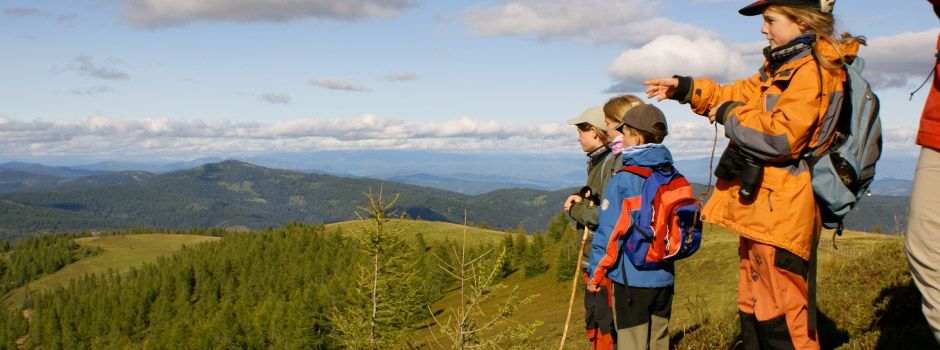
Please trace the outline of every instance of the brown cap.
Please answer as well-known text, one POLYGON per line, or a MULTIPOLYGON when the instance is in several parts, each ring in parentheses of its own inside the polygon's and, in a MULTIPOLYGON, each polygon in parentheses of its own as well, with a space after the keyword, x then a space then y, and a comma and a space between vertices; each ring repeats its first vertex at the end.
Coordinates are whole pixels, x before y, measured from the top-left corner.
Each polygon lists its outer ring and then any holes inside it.
POLYGON ((651 104, 642 104, 630 109, 624 116, 621 124, 617 126, 617 129, 628 126, 638 130, 647 132, 653 135, 660 136, 666 136, 668 133, 667 123, 663 112, 658 108, 651 104), (664 130, 656 130, 653 126, 657 123, 662 123, 664 130))
POLYGON ((835 0, 759 0, 739 10, 739 13, 745 16, 753 16, 762 14, 764 7, 768 5, 777 5, 801 8, 813 9, 825 13, 831 13, 835 0))

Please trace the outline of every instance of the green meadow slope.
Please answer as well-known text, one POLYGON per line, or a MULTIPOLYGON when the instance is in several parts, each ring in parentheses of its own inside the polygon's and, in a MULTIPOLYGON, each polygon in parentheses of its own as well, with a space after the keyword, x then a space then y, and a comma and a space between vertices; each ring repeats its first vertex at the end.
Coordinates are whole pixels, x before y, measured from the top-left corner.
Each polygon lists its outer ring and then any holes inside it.
POLYGON ((74 241, 81 245, 89 247, 101 247, 101 253, 81 259, 51 274, 45 275, 29 283, 25 286, 12 291, 3 299, 5 305, 22 305, 27 293, 46 291, 59 286, 65 286, 71 280, 87 275, 93 275, 103 273, 110 270, 122 273, 133 267, 139 267, 147 263, 154 263, 158 257, 170 255, 185 246, 191 246, 200 243, 218 241, 219 237, 173 234, 137 234, 78 238, 74 241))
MULTIPOLYGON (((819 248, 819 285, 820 335, 824 348, 863 349, 885 348, 890 349, 908 345, 919 349, 932 344, 933 340, 919 311, 919 296, 911 283, 900 237, 851 231, 847 231, 833 241, 832 231, 823 231, 819 248)), ((739 330, 736 307, 738 236, 720 227, 706 224, 702 247, 695 255, 676 264, 677 277, 670 330, 673 347, 685 349, 715 349, 736 347, 739 330)), ((532 279, 523 279, 520 271, 511 275, 503 282, 508 288, 493 298, 494 302, 506 297, 511 287, 517 285, 524 295, 539 294, 533 303, 522 307, 513 318, 514 322, 545 322, 538 330, 533 348, 556 348, 561 340, 571 291, 571 281, 556 282, 554 266, 547 272, 532 279)), ((583 283, 579 282, 566 347, 574 349, 587 349, 589 345, 584 334, 583 283)), ((446 316, 459 302, 458 294, 450 293, 431 307, 435 312, 446 316)), ((442 333, 431 334, 433 327, 419 330, 414 337, 416 343, 433 343, 435 338, 442 339, 442 333)), ((554 261, 554 252, 547 251, 545 261, 554 261)), ((483 310, 494 310, 496 305, 486 305, 483 310)))
MULTIPOLYGON (((911 285, 900 237, 848 231, 833 242, 830 231, 823 233, 819 249, 819 287, 820 337, 824 348, 857 349, 928 348, 933 340, 919 311, 917 290, 911 285)), ((81 245, 102 247, 103 253, 81 259, 4 296, 8 309, 17 310, 26 291, 47 290, 52 287, 70 285, 69 281, 90 274, 127 271, 133 266, 165 264, 170 272, 176 270, 170 265, 193 264, 192 271, 204 270, 207 276, 222 273, 212 269, 218 265, 239 276, 254 276, 265 271, 262 260, 275 259, 294 261, 290 254, 300 257, 316 252, 317 240, 323 239, 323 247, 346 246, 336 240, 357 233, 356 222, 341 222, 320 228, 307 226, 289 227, 264 232, 226 235, 223 239, 205 236, 151 234, 81 238, 76 240, 81 245), (174 256, 170 259, 157 259, 161 256, 174 256), (248 274, 238 268, 251 269, 248 274), (184 245, 193 248, 180 251, 184 245)), ((736 348, 738 333, 735 304, 738 236, 716 226, 706 225, 702 248, 692 257, 677 263, 677 280, 670 331, 673 346, 683 349, 736 348)), ((199 278, 196 274, 186 319, 160 318, 161 322, 180 323, 161 328, 159 323, 151 323, 130 338, 140 341, 123 344, 128 348, 153 347, 164 336, 201 335, 234 336, 233 341, 249 342, 227 329, 231 326, 244 330, 248 336, 265 336, 251 330, 267 331, 284 325, 263 323, 269 317, 310 317, 318 332, 331 332, 320 314, 303 316, 293 314, 295 307, 333 296, 329 292, 302 289, 312 285, 297 278, 320 275, 328 285, 339 280, 331 274, 295 269, 284 280, 272 279, 263 284, 290 297, 286 299, 273 296, 251 307, 251 299, 229 299, 228 291, 244 293, 251 285, 241 285, 241 277, 228 279, 221 288, 207 290, 220 304, 203 304, 199 278), (198 312, 203 308, 212 322, 201 325, 198 312), (230 313, 234 307, 246 307, 245 311, 230 313)), ((501 281, 506 287, 481 306, 484 313, 494 311, 516 285, 523 296, 538 295, 535 301, 517 310, 506 326, 543 322, 535 334, 531 348, 545 349, 557 347, 563 331, 571 290, 571 280, 557 281, 554 263, 562 242, 548 245, 543 251, 543 260, 551 266, 547 272, 525 280, 521 267, 501 281)), ((441 222, 403 221, 401 225, 407 238, 416 239, 419 233, 428 244, 457 243, 466 232, 468 246, 499 246, 507 233, 441 222)), ((583 332, 582 285, 579 283, 567 344, 572 349, 589 348, 583 332)), ((409 337, 409 343, 420 348, 437 348, 434 338, 443 339, 432 319, 428 317, 409 337)), ((439 318, 444 320, 461 301, 456 286, 450 286, 428 308, 439 318)), ((161 273, 161 267, 139 269, 136 275, 158 284, 160 278, 180 278, 173 273, 161 273)), ((312 267, 330 260, 311 259, 304 263, 312 267)), ((326 337, 299 332, 291 337, 326 337)), ((161 305, 159 294, 154 305, 174 306, 172 299, 161 305)), ((314 308, 303 312, 329 312, 328 308, 314 308)), ((95 341, 119 341, 112 335, 95 341)), ((334 252, 326 256, 342 258, 334 252)), ((72 293, 66 289, 55 293, 72 293)))
MULTIPOLYGON (((463 233, 466 229, 467 235, 467 241, 468 245, 475 246, 485 244, 497 244, 501 242, 506 234, 505 232, 466 226, 446 222, 442 222, 411 220, 403 220, 399 223, 405 238, 414 240, 420 232, 426 242, 431 244, 448 242, 459 243, 463 233)), ((357 233, 360 225, 359 221, 347 221, 343 222, 324 225, 327 230, 336 230, 345 235, 352 235, 357 233)))

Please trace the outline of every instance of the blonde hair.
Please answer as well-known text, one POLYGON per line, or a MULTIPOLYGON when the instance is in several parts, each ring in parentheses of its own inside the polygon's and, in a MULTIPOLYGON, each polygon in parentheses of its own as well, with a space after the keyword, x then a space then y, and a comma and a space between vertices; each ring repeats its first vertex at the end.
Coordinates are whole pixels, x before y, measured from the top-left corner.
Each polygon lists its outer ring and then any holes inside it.
POLYGON ((844 32, 835 39, 835 19, 831 13, 825 13, 812 9, 778 5, 767 5, 766 9, 771 9, 784 15, 794 22, 807 27, 804 33, 812 33, 817 35, 816 43, 813 44, 813 54, 819 61, 822 66, 829 70, 833 70, 840 69, 846 63, 843 58, 843 53, 839 47, 838 43, 849 44, 857 42, 862 45, 867 45, 865 36, 853 36, 847 32, 844 32), (823 40, 827 41, 833 46, 838 54, 838 58, 832 61, 822 58, 818 51, 818 42, 823 40))
POLYGON ((622 119, 626 112, 635 107, 643 104, 642 100, 636 96, 627 94, 614 97, 608 100, 603 107, 605 118, 611 120, 618 122, 622 122, 622 119))
POLYGON ((606 129, 600 129, 588 123, 579 123, 575 125, 580 131, 585 132, 590 131, 588 130, 594 129, 598 138, 602 143, 607 144, 609 140, 609 137, 606 129))

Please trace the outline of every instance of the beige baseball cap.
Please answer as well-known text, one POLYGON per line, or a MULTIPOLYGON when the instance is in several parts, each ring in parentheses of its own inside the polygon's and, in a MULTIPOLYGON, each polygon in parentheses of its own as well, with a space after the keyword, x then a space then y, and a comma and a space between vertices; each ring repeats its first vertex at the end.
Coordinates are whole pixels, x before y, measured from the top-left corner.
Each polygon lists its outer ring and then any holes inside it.
POLYGON ((587 108, 578 118, 570 119, 567 122, 568 125, 575 125, 583 123, 587 123, 592 126, 599 130, 606 130, 607 126, 604 113, 602 107, 598 106, 587 108))

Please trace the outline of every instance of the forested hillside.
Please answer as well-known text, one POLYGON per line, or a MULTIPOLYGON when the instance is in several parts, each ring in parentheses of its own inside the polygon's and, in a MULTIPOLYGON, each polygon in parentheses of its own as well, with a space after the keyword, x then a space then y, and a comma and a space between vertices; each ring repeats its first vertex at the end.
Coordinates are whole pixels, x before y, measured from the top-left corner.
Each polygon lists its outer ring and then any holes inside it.
MULTIPOLYGON (((399 261, 398 268, 409 266, 410 283, 379 292, 380 327, 399 335, 382 344, 366 343, 352 348, 436 348, 439 341, 448 349, 447 320, 463 298, 457 276, 443 269, 461 265, 454 257, 463 254, 448 223, 446 229, 420 221, 387 222, 387 229, 397 227, 409 243, 383 246, 402 253, 374 260, 367 253, 387 240, 370 240, 365 231, 352 229, 354 223, 326 227, 293 223, 281 228, 245 233, 224 233, 221 240, 185 248, 168 257, 128 272, 80 276, 54 291, 34 293, 21 305, 3 305, 0 328, 0 347, 45 348, 224 348, 333 349, 368 340, 368 335, 349 327, 361 308, 370 309, 369 283, 364 283, 378 263, 399 261), (410 302, 398 306, 412 316, 392 322, 391 302, 407 297, 410 302)), ((835 250, 827 238, 820 248, 820 336, 825 348, 923 348, 934 341, 919 311, 918 297, 907 272, 900 239, 848 231, 835 250)), ((556 217, 548 233, 528 237, 520 232, 504 233, 469 228, 467 256, 474 261, 469 271, 494 272, 495 284, 519 287, 519 294, 500 288, 486 289, 490 298, 477 306, 487 310, 474 316, 492 315, 514 295, 535 297, 535 303, 517 305, 507 317, 512 320, 504 327, 490 328, 467 339, 469 345, 554 349, 560 339, 574 265, 572 245, 577 237, 563 217, 556 217), (527 337, 496 336, 516 327, 527 327, 527 337), (502 339, 498 344, 486 344, 493 339, 502 339)), ((700 252, 677 265, 677 291, 670 328, 670 340, 677 348, 730 349, 740 341, 733 303, 737 236, 709 225, 700 252)), ((96 252, 73 244, 69 236, 53 236, 0 245, 0 275, 4 281, 31 280, 20 272, 35 267, 40 275, 96 252)), ((588 345, 582 332, 571 332, 569 348, 584 348, 588 345)), ((578 329, 583 309, 577 304, 572 326, 578 329)), ((378 275, 385 279, 402 274, 390 271, 378 275)), ((358 328, 368 329, 368 321, 358 328)))
MULTIPOLYGON (((551 191, 528 189, 504 189, 473 196, 438 189, 365 178, 349 178, 265 168, 236 161, 208 164, 193 169, 159 175, 143 172, 124 172, 53 181, 35 175, 30 181, 44 182, 31 185, 49 191, 0 193, 0 241, 59 232, 82 232, 144 226, 178 229, 243 226, 253 230, 280 226, 293 221, 311 224, 339 222, 355 219, 353 212, 364 204, 362 193, 384 187, 385 193, 400 193, 396 208, 413 218, 456 223, 466 222, 498 229, 524 227, 529 233, 546 230, 550 218, 561 210, 563 201, 574 189, 551 191)), ((906 217, 907 197, 872 196, 864 198, 857 209, 846 218, 846 227, 850 229, 890 233, 903 232, 906 217)), ((20 172, 0 172, 0 186, 4 185, 2 174, 10 179, 20 178, 20 172)), ((696 192, 704 191, 704 186, 696 185, 696 192)))
POLYGON ((82 177, 61 179, 54 182, 35 185, 28 188, 28 190, 37 192, 62 191, 77 189, 91 188, 136 183, 149 179, 158 175, 152 173, 141 171, 122 171, 118 172, 112 172, 96 175, 82 177))
POLYGON ((42 175, 20 171, 8 170, 0 169, 0 193, 21 190, 56 182, 62 178, 46 175, 42 175))
POLYGON ((235 161, 227 161, 158 176, 136 183, 54 192, 24 192, 0 194, 0 210, 16 210, 24 215, 0 215, 0 237, 8 239, 49 232, 53 230, 73 232, 141 226, 175 228, 244 226, 257 231, 268 226, 278 227, 295 220, 312 224, 337 222, 355 219, 354 211, 364 204, 362 193, 383 188, 385 193, 400 193, 396 208, 411 217, 429 220, 462 223, 466 212, 467 220, 478 224, 485 223, 494 228, 516 227, 523 222, 532 230, 545 228, 550 217, 559 210, 569 191, 510 191, 504 196, 495 195, 474 197, 448 191, 371 179, 354 179, 265 168, 235 161), (50 225, 44 213, 49 213, 70 224, 50 225))
MULTIPOLYGON (((359 303, 353 290, 359 286, 353 282, 360 271, 358 265, 371 262, 358 252, 367 242, 353 237, 363 235, 361 231, 344 232, 337 229, 294 223, 281 228, 248 233, 228 233, 220 241, 183 249, 174 255, 122 274, 115 271, 100 275, 80 276, 60 289, 30 296, 24 305, 3 305, 5 323, 0 328, 0 347, 10 346, 18 338, 29 347, 58 348, 144 347, 201 349, 226 347, 295 349, 336 348, 341 344, 336 326, 329 318, 342 313, 338 311, 359 303), (25 317, 10 310, 29 310, 28 336, 25 317)), ((75 259, 76 254, 93 254, 95 250, 82 250, 67 235, 27 240, 13 246, 3 245, 0 257, 0 281, 17 281, 18 286, 40 274, 52 272, 75 259), (39 269, 34 272, 18 272, 32 267, 39 269)), ((402 231, 413 238, 403 248, 408 252, 415 285, 406 287, 418 293, 410 311, 422 319, 427 317, 426 306, 438 298, 455 279, 437 266, 441 263, 453 264, 449 252, 455 237, 435 237, 425 240, 421 232, 402 231)), ((468 246, 470 255, 494 248, 500 239, 476 228, 474 242, 468 246)))

